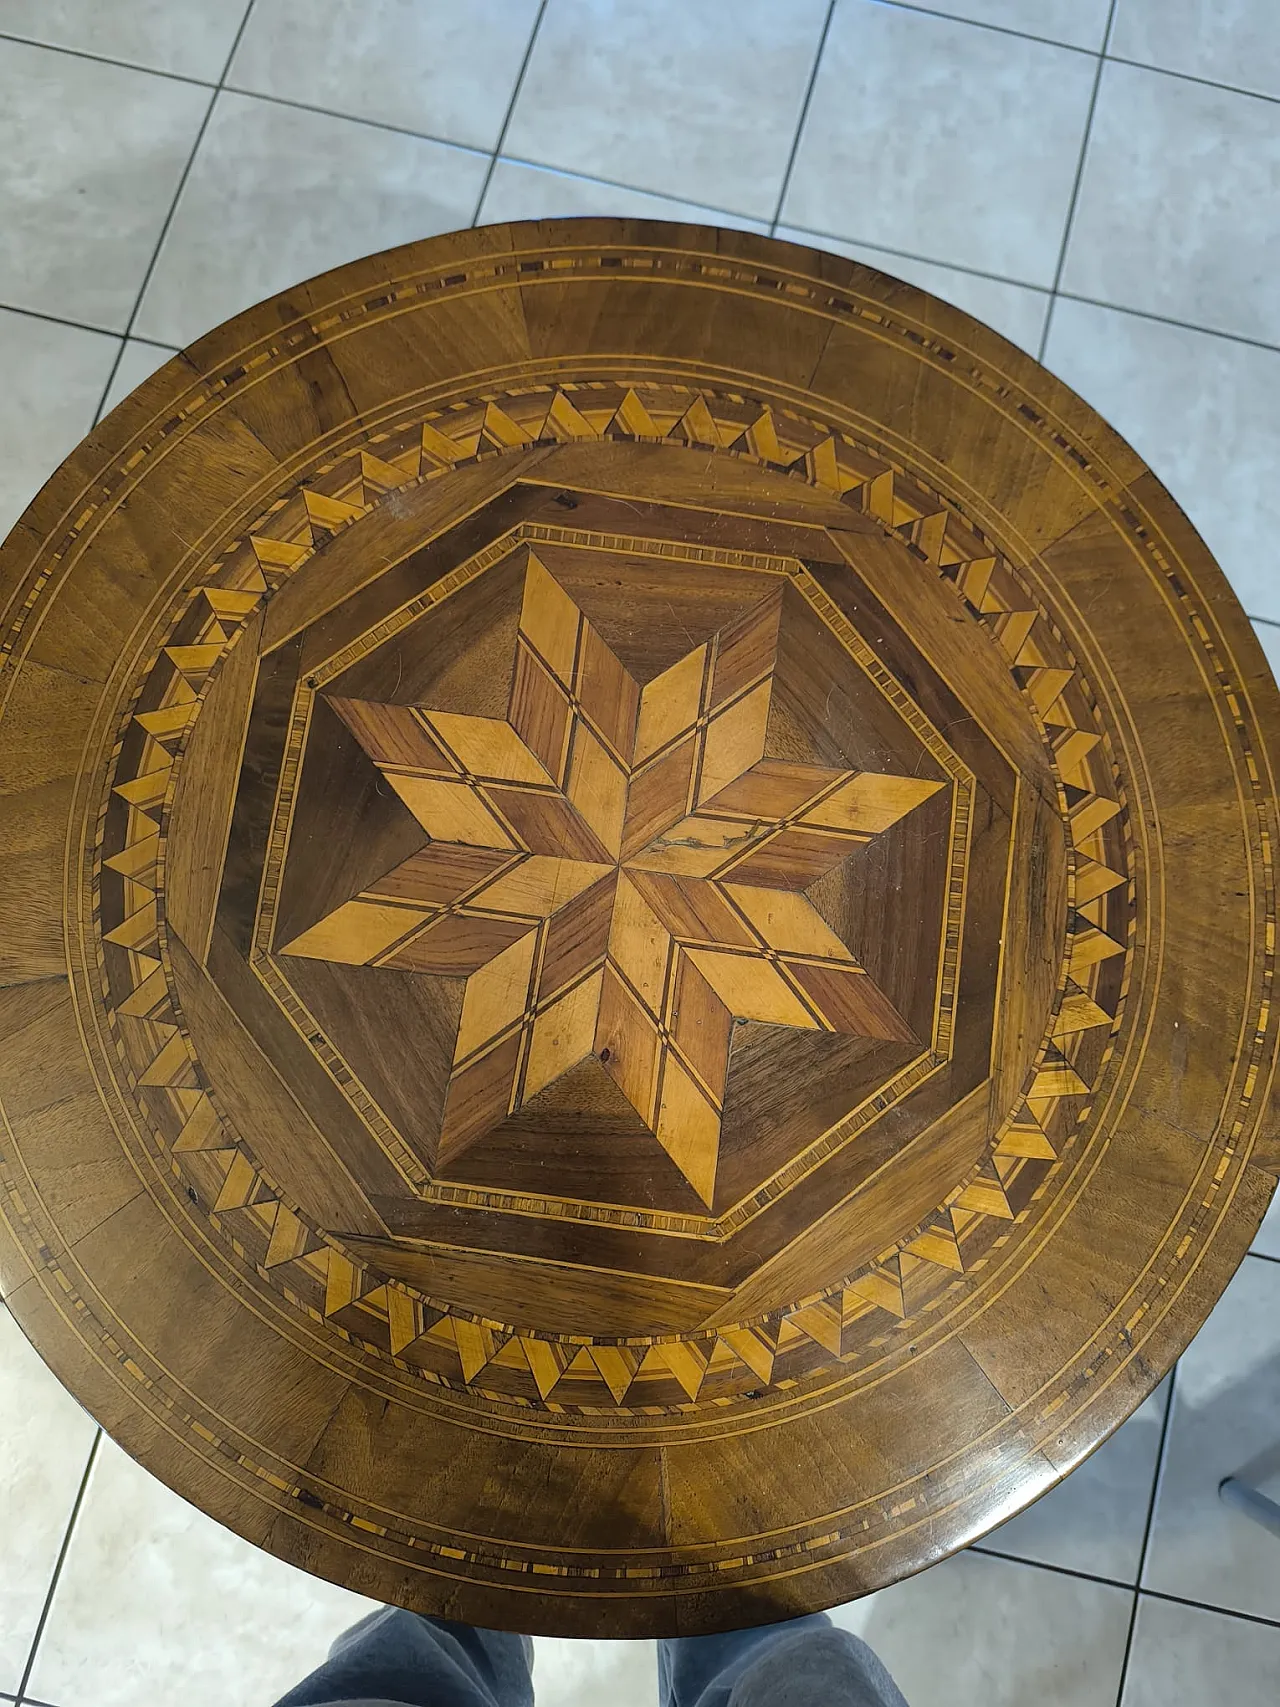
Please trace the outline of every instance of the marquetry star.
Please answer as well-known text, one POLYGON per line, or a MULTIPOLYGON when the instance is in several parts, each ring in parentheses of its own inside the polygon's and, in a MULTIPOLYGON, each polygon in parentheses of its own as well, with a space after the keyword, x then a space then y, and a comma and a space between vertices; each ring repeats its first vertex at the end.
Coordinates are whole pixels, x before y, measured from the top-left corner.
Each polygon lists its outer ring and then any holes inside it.
POLYGON ((285 953, 466 979, 437 1159, 455 1156, 587 1056, 595 1056, 705 1203, 712 1203, 734 1020, 910 1042, 911 1028, 806 896, 805 889, 945 785, 939 781, 787 761, 764 756, 782 609, 781 587, 654 679, 638 685, 552 573, 529 555, 506 719, 333 697, 334 709, 428 836, 425 846, 285 946, 285 953))

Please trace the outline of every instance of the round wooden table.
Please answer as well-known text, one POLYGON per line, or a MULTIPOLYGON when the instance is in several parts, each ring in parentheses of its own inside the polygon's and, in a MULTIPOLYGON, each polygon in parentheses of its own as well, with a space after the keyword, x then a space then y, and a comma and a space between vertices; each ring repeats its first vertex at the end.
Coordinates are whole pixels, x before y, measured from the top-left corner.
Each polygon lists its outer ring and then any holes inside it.
POLYGON ((1224 577, 1161 484, 1088 407, 1028 357, 956 309, 852 262, 743 233, 641 222, 573 221, 482 228, 361 260, 244 313, 165 366, 94 430, 33 502, 0 555, 4 673, 0 744, 0 1276, 10 1309, 52 1367, 124 1446, 188 1500, 277 1555, 371 1596, 488 1625, 580 1635, 688 1634, 790 1616, 890 1583, 976 1538, 1054 1484, 1134 1409, 1193 1335, 1246 1250, 1275 1185, 1276 689, 1224 577))

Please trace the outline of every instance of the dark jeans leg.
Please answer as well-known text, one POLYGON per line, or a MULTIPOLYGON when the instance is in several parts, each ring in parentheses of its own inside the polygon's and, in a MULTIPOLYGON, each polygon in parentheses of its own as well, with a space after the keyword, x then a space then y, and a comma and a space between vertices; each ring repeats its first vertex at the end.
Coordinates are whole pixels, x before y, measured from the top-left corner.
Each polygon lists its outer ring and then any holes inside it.
POLYGON ((726 1634, 659 1643, 660 1707, 908 1707, 878 1658, 857 1637, 834 1628, 824 1613, 785 1623, 726 1634))
POLYGON ((336 1641, 326 1662, 278 1703, 276 1707, 328 1707, 334 1703, 370 1701, 394 1703, 401 1707, 533 1707, 531 1639, 426 1617, 388 1607, 363 1620, 336 1641))

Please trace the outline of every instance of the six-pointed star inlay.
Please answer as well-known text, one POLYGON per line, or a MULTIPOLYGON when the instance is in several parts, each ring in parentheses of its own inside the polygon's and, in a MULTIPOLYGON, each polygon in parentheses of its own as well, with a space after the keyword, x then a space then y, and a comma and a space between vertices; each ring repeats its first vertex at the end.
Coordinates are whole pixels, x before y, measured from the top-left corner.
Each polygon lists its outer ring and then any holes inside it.
POLYGON ((704 1202, 712 1203, 734 1018, 908 1042, 913 1032, 803 891, 945 785, 937 781, 764 757, 782 610, 782 587, 642 687, 635 681, 557 580, 530 554, 506 720, 336 697, 329 702, 429 837, 426 846, 282 947, 287 954, 467 979, 436 1158, 445 1163, 587 1056, 595 1055, 704 1202))

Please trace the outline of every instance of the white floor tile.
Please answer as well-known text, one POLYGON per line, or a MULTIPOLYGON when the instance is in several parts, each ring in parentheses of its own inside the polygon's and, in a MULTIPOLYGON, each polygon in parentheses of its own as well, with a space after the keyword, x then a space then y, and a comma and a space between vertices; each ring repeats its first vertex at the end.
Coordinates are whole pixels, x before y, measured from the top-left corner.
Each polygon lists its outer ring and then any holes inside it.
POLYGON ((779 227, 776 236, 850 257, 920 287, 974 315, 1032 354, 1037 354, 1049 300, 1047 292, 869 247, 791 228, 779 227))
POLYGON ((931 1568, 915 1578, 833 1612, 834 1621, 858 1635, 878 1654, 913 1707, 1115 1707, 1131 1607, 1129 1591, 969 1552, 931 1568))
MULTIPOLYGON (((1271 666, 1274 677, 1280 682, 1280 620, 1267 622, 1254 619, 1253 627, 1271 666)), ((1276 1209, 1277 1203, 1273 1200, 1268 1216, 1276 1209)))
POLYGON ((0 527, 2 538, 55 468, 90 429, 119 346, 119 338, 0 309, 0 527))
POLYGON ((782 7, 769 0, 651 0, 640 7, 622 0, 549 0, 504 144, 509 155, 768 220, 774 212, 826 12, 825 0, 792 0, 782 7))
POLYGON ((137 323, 140 335, 180 347, 240 310, 311 275, 373 251, 471 224, 488 164, 480 154, 362 124, 234 94, 220 95, 149 285, 137 323))
POLYGON ((1155 1474, 1169 1385, 1167 1379, 1109 1441, 1035 1504, 984 1539, 981 1545, 1025 1559, 1131 1583, 1136 1581, 1155 1474))
POLYGON ((596 180, 503 159, 497 162, 476 223, 481 224, 514 220, 586 216, 634 217, 709 224, 768 233, 768 223, 670 198, 600 182, 596 180))
POLYGON ((1201 533, 1251 615, 1280 617, 1280 574, 1275 561, 1270 514, 1258 495, 1268 490, 1280 461, 1280 353, 1062 298, 1054 304, 1046 353, 1047 365, 1087 399, 1139 452, 1169 489, 1201 533))
POLYGON ((224 69, 249 0, 108 0, 1 0, 0 30, 43 43, 215 83, 224 69))
POLYGON ((538 12, 537 0, 257 0, 227 79, 229 87, 272 95, 484 149, 495 147, 538 12))
POLYGON ((1102 48, 1110 0, 929 0, 929 8, 976 22, 1022 32, 1056 42, 1096 52, 1102 48))
POLYGON ((97 1427, 43 1365, 5 1309, 0 1305, 0 1562, 0 1691, 16 1692, 24 1670, 97 1427))
POLYGON ((1270 1206, 1251 1248, 1253 1252, 1276 1261, 1280 1261, 1280 1197, 1276 1197, 1270 1206))
POLYGON ((1219 1501, 1218 1486, 1223 1478, 1236 1473, 1274 1495, 1280 1482, 1280 1265, 1248 1256, 1202 1330, 1179 1362, 1166 1450, 1144 1577, 1146 1587, 1220 1607, 1280 1619, 1280 1540, 1219 1501))
MULTIPOLYGON (((1251 1246, 1252 1252, 1280 1261, 1280 1190, 1276 1191, 1251 1246)), ((1276 679, 1280 683, 1280 624, 1255 622, 1253 626, 1276 679)))
POLYGON ((1123 64, 1109 63, 1102 76, 1063 277, 1063 288, 1071 293, 1217 330, 1280 344, 1280 221, 1276 216, 1280 171, 1280 104, 1123 64))
POLYGON ((204 87, 17 42, 0 42, 0 302, 113 330, 124 330, 210 98, 204 87))
POLYGON ((1140 1602, 1121 1707, 1204 1707, 1208 1703, 1223 1703, 1233 1707, 1272 1707, 1280 1693, 1280 1628, 1143 1596, 1140 1602))
POLYGON ((105 401, 104 414, 113 408, 162 365, 176 352, 170 349, 131 338, 127 340, 105 401))
MULTIPOLYGON (((1280 1192, 1276 1192, 1251 1247, 1253 1252, 1280 1261, 1280 1192)), ((1260 624, 1255 624, 1255 630, 1261 639, 1274 673, 1280 680, 1280 627, 1260 624)))
POLYGON ((1163 69, 1280 97, 1280 37, 1274 0, 1118 0, 1109 52, 1163 69))
POLYGON ((783 210, 785 224, 912 253, 1043 286, 1053 281, 1093 83, 1095 62, 1086 55, 935 16, 859 0, 838 0, 783 210))
POLYGON ((105 1439, 94 1468, 47 1622, 29 1688, 35 1698, 64 1707, 223 1707, 231 1703, 267 1703, 285 1692, 323 1660, 334 1637, 373 1609, 373 1604, 295 1569, 243 1541, 191 1508, 105 1439))
POLYGON ((652 1707, 658 1698, 657 1649, 653 1642, 537 1638, 535 1642, 534 1678, 537 1707, 643 1707, 652 1707))

